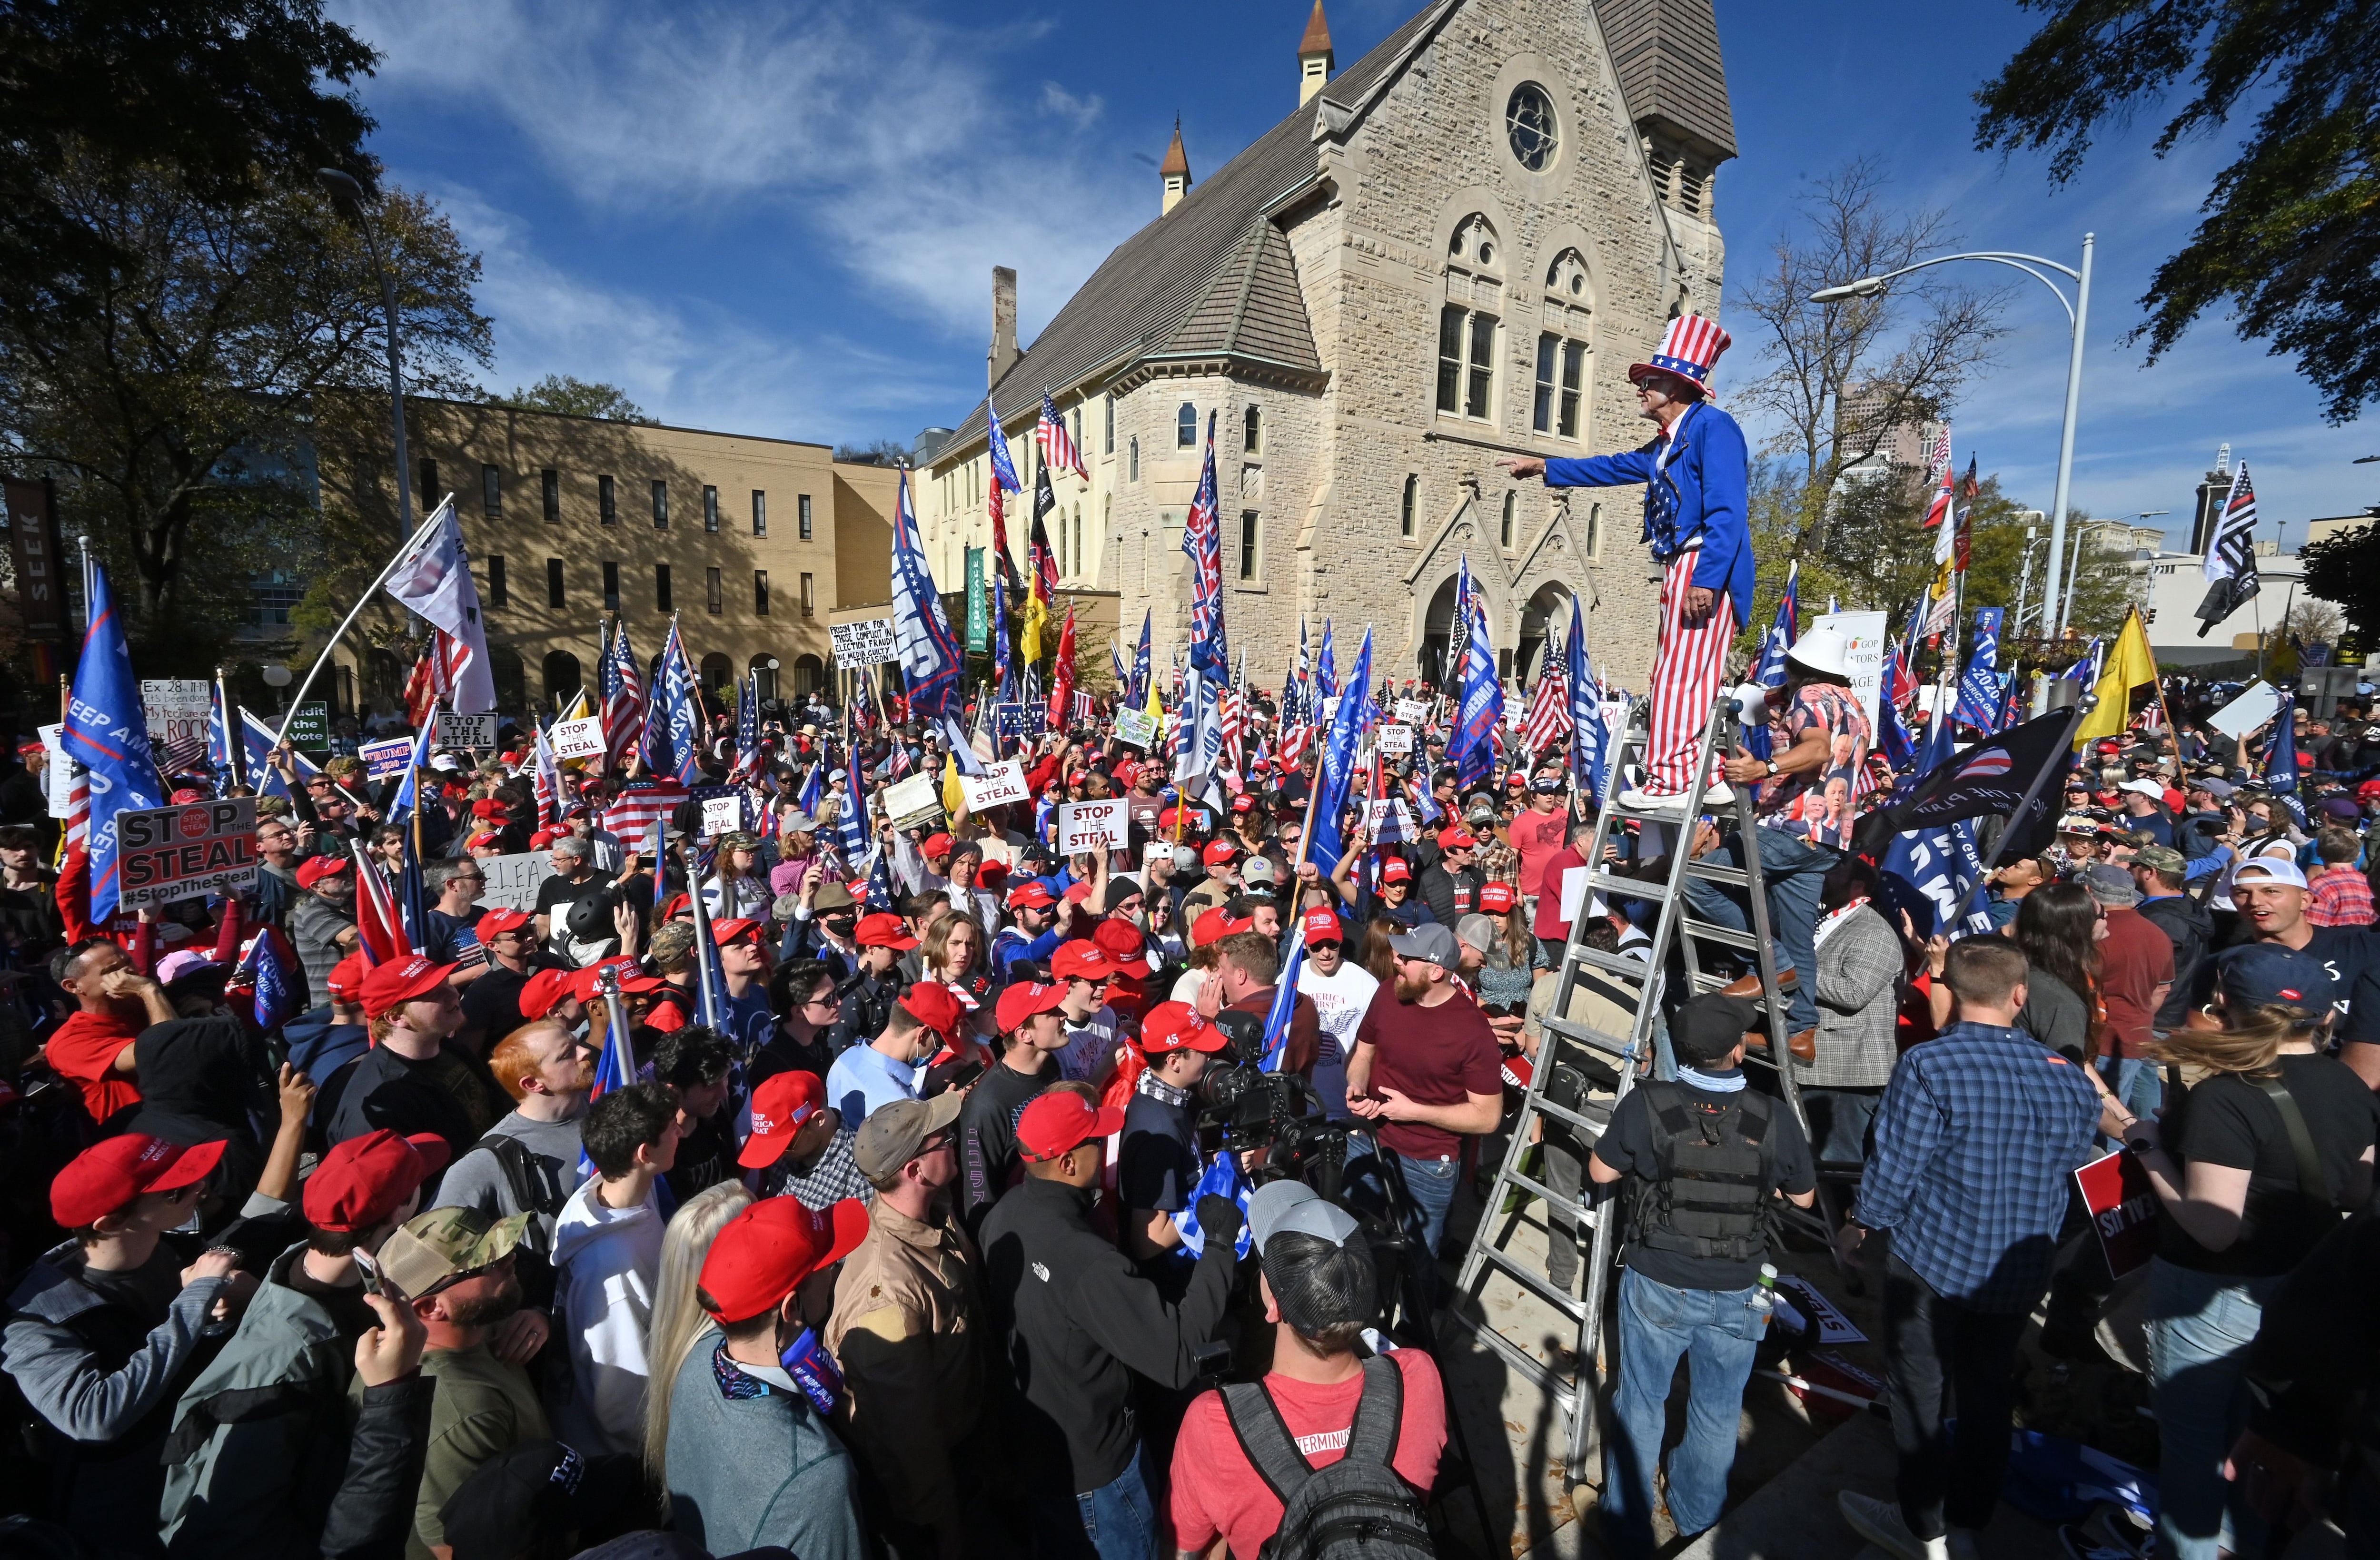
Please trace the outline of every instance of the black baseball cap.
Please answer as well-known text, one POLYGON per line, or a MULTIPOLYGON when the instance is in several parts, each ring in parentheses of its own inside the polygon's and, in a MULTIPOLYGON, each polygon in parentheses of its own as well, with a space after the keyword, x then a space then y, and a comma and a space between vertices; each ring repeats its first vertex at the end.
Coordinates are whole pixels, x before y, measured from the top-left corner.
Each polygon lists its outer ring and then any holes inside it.
POLYGON ((1757 1024, 1760 1010, 1752 1000, 1710 991, 1683 1004, 1670 1024, 1672 1047, 1679 1061, 1687 1066, 1698 1067, 1725 1059, 1742 1042, 1746 1032, 1757 1024))

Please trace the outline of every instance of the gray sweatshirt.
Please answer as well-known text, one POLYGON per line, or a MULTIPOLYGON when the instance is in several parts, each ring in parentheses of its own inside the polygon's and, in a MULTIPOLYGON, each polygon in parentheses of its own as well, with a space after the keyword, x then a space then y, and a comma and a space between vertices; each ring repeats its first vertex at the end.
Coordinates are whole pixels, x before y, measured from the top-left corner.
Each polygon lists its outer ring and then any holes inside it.
MULTIPOLYGON (((564 1203, 583 1180, 580 1166, 582 1114, 559 1122, 532 1119, 516 1111, 494 1122, 488 1135, 516 1139, 528 1149, 529 1169, 543 1205, 532 1219, 536 1249, 550 1255, 553 1252, 558 1215, 564 1203)), ((442 1179, 434 1206, 470 1206, 493 1218, 525 1211, 509 1175, 492 1149, 475 1148, 450 1166, 442 1179)))

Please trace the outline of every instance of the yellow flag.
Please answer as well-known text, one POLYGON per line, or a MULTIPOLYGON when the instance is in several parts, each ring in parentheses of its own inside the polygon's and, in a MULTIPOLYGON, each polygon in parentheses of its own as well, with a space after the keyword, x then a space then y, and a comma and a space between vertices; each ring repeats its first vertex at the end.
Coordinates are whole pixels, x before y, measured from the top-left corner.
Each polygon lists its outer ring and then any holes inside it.
POLYGON ((1027 668, 1037 667, 1041 652, 1041 632, 1048 616, 1047 607, 1038 589, 1028 589, 1023 611, 1019 644, 1020 664, 1027 668))
POLYGON ((953 756, 946 754, 944 773, 942 778, 941 795, 945 812, 954 817, 962 811, 965 796, 960 779, 960 772, 953 756))
POLYGON ((2121 734, 2130 725, 2130 698, 2133 689, 2157 682, 2155 659, 2137 609, 2131 612, 2107 659, 2103 673, 2095 687, 2098 705, 2082 720, 2072 741, 2078 751, 2086 742, 2121 734))

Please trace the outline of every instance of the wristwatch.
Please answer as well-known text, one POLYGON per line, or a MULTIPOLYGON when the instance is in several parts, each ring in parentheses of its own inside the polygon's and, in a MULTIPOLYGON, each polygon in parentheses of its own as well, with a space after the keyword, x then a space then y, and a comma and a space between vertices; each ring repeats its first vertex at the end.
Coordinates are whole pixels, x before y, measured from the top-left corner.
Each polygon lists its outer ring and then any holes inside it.
POLYGON ((1773 757, 1765 761, 1766 773, 1767 777, 1773 778, 1779 774, 1780 767, 1773 757))

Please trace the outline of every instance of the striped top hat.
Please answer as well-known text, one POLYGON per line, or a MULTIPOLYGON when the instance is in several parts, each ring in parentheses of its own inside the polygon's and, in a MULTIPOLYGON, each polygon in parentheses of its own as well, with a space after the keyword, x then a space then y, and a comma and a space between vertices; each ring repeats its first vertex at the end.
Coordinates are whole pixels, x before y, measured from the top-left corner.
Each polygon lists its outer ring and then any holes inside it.
POLYGON ((1715 321, 1694 313, 1669 320, 1662 345, 1647 362, 1632 365, 1628 372, 1631 382, 1639 382, 1646 373, 1658 371, 1679 377, 1707 395, 1709 390, 1708 378, 1718 360, 1730 344, 1731 337, 1715 321))

